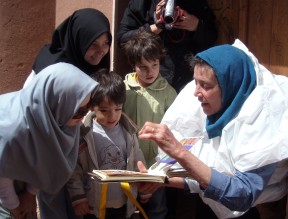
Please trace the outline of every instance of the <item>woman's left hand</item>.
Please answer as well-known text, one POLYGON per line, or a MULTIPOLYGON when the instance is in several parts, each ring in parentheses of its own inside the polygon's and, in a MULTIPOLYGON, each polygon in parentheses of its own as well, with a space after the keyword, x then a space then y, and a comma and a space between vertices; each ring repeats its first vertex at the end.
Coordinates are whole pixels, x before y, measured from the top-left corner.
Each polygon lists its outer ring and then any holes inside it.
POLYGON ((191 14, 190 15, 187 11, 183 10, 183 12, 182 16, 177 19, 177 20, 173 25, 174 28, 187 30, 190 31, 196 31, 197 27, 198 27, 199 19, 195 16, 191 14))
MULTIPOLYGON (((144 203, 148 202, 150 198, 151 198, 153 193, 159 188, 164 186, 162 183, 138 182, 136 183, 129 183, 132 185, 137 187, 139 195, 140 195, 140 200, 143 204, 144 203)), ((145 173, 147 173, 147 170, 144 164, 140 161, 138 161, 137 165, 140 172, 145 173)))

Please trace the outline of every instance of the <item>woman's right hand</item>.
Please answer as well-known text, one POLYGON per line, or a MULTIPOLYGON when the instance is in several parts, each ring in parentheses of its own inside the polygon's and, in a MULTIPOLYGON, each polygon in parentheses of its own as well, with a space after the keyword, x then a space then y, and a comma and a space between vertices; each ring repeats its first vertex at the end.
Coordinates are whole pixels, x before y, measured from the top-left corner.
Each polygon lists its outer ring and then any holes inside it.
POLYGON ((156 6, 155 10, 155 14, 157 21, 157 22, 161 22, 161 17, 162 9, 166 3, 165 0, 161 0, 156 6))
POLYGON ((36 196, 27 191, 25 191, 19 194, 19 199, 20 203, 21 213, 22 219, 24 218, 27 219, 32 218, 36 218, 37 213, 36 212, 37 207, 36 200, 36 196))
POLYGON ((167 125, 163 124, 159 124, 150 122, 146 122, 138 134, 139 139, 147 140, 151 140, 155 142, 166 154, 173 158, 177 157, 180 152, 181 154, 181 151, 186 150, 182 145, 175 137, 171 131, 169 129, 167 125))
MULTIPOLYGON (((156 6, 154 14, 154 24, 152 24, 150 25, 151 31, 157 34, 160 34, 158 33, 162 32, 163 28, 161 28, 160 29, 159 24, 162 23, 161 16, 162 11, 162 7, 166 4, 165 1, 166 0, 161 0, 156 6)), ((164 27, 164 24, 160 25, 164 27)))

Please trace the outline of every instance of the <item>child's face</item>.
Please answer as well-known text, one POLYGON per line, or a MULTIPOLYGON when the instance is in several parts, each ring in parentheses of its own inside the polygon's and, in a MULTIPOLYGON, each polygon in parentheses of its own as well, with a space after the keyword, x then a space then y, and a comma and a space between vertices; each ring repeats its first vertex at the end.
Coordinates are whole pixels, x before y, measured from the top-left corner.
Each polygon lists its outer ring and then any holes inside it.
POLYGON ((113 104, 115 103, 110 102, 109 103, 107 98, 106 98, 98 105, 93 107, 93 109, 96 115, 96 119, 98 123, 107 128, 114 128, 117 124, 119 121, 121 116, 122 110, 122 104, 118 105, 113 104))
POLYGON ((160 67, 160 63, 159 59, 154 60, 152 61, 148 61, 142 57, 141 62, 136 64, 135 67, 138 82, 142 87, 146 87, 152 84, 157 78, 159 74, 160 67))

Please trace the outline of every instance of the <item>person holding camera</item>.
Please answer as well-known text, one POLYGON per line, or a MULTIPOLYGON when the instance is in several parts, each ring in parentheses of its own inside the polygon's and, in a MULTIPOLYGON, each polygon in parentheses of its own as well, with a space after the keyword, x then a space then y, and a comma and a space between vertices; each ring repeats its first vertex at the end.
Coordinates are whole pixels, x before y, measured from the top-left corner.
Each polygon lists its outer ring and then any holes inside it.
POLYGON ((188 82, 192 81, 193 75, 190 70, 187 60, 187 56, 193 55, 199 52, 209 48, 215 44, 217 37, 217 31, 215 23, 215 16, 205 0, 130 0, 122 18, 117 36, 119 46, 122 47, 135 33, 141 26, 148 30, 158 34, 164 42, 164 46, 167 51, 167 55, 161 63, 160 72, 175 89, 178 93, 188 82))

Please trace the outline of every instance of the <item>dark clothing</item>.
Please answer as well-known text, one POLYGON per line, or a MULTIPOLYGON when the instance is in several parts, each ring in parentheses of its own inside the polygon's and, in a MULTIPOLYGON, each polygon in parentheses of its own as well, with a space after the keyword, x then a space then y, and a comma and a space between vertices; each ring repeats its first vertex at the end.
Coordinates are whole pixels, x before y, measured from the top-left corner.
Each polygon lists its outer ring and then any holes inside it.
MULTIPOLYGON (((167 219, 168 214, 167 216, 168 211, 166 203, 166 188, 162 187, 164 188, 159 188, 157 191, 153 193, 151 198, 150 199, 147 203, 141 203, 141 201, 139 201, 139 202, 146 213, 149 219, 167 219)), ((144 219, 144 217, 140 212, 141 219, 144 219)), ((175 206, 171 207, 174 208, 174 207, 175 206)))
POLYGON ((37 196, 40 213, 41 219, 81 219, 81 217, 76 215, 72 206, 70 198, 68 193, 66 187, 63 187, 53 198, 53 200, 48 203, 44 201, 43 197, 41 197, 41 193, 37 196))
POLYGON ((85 61, 84 58, 86 52, 92 43, 100 36, 104 33, 108 33, 111 43, 112 37, 110 31, 110 23, 106 16, 101 12, 95 9, 89 8, 81 9, 76 11, 59 25, 54 31, 51 43, 43 46, 36 58, 36 60, 33 65, 33 69, 36 74, 49 65, 60 62, 64 62, 72 64, 80 69, 88 75, 95 73, 98 69, 103 68, 109 69, 110 63, 110 51, 106 54, 98 65, 92 65, 85 61))
MULTIPOLYGON (((209 206, 205 204, 199 196, 199 194, 193 193, 189 193, 183 190, 174 188, 168 188, 172 190, 168 193, 167 194, 171 196, 167 198, 169 211, 168 215, 166 219, 218 219, 218 218, 209 206), (175 203, 172 199, 174 199, 177 198, 178 202, 175 203), (173 201, 170 203, 168 201, 173 201)), ((255 207, 250 208, 245 214, 239 217, 235 217, 238 219, 259 219, 261 218, 258 211, 255 207)))
MULTIPOLYGON (((106 210, 105 219, 127 219, 126 214, 126 205, 122 206, 124 207, 118 208, 106 208, 106 210)), ((84 214, 83 219, 99 219, 93 214, 87 214, 89 215, 85 215, 84 214)))
MULTIPOLYGON (((217 38, 217 31, 215 25, 215 16, 205 0, 175 0, 177 5, 181 8, 194 15, 200 20, 196 31, 187 31, 173 28, 172 30, 164 30, 159 34, 164 43, 165 48, 167 52, 167 56, 161 64, 160 74, 167 79, 170 84, 175 88, 177 92, 193 79, 193 74, 186 59, 188 55, 193 55, 210 47, 213 46, 217 38)), ((159 0, 130 0, 128 6, 125 11, 121 22, 117 36, 118 44, 120 45, 128 41, 138 28, 143 27, 148 30, 151 30, 149 26, 155 23, 153 17, 156 6, 159 0)))

